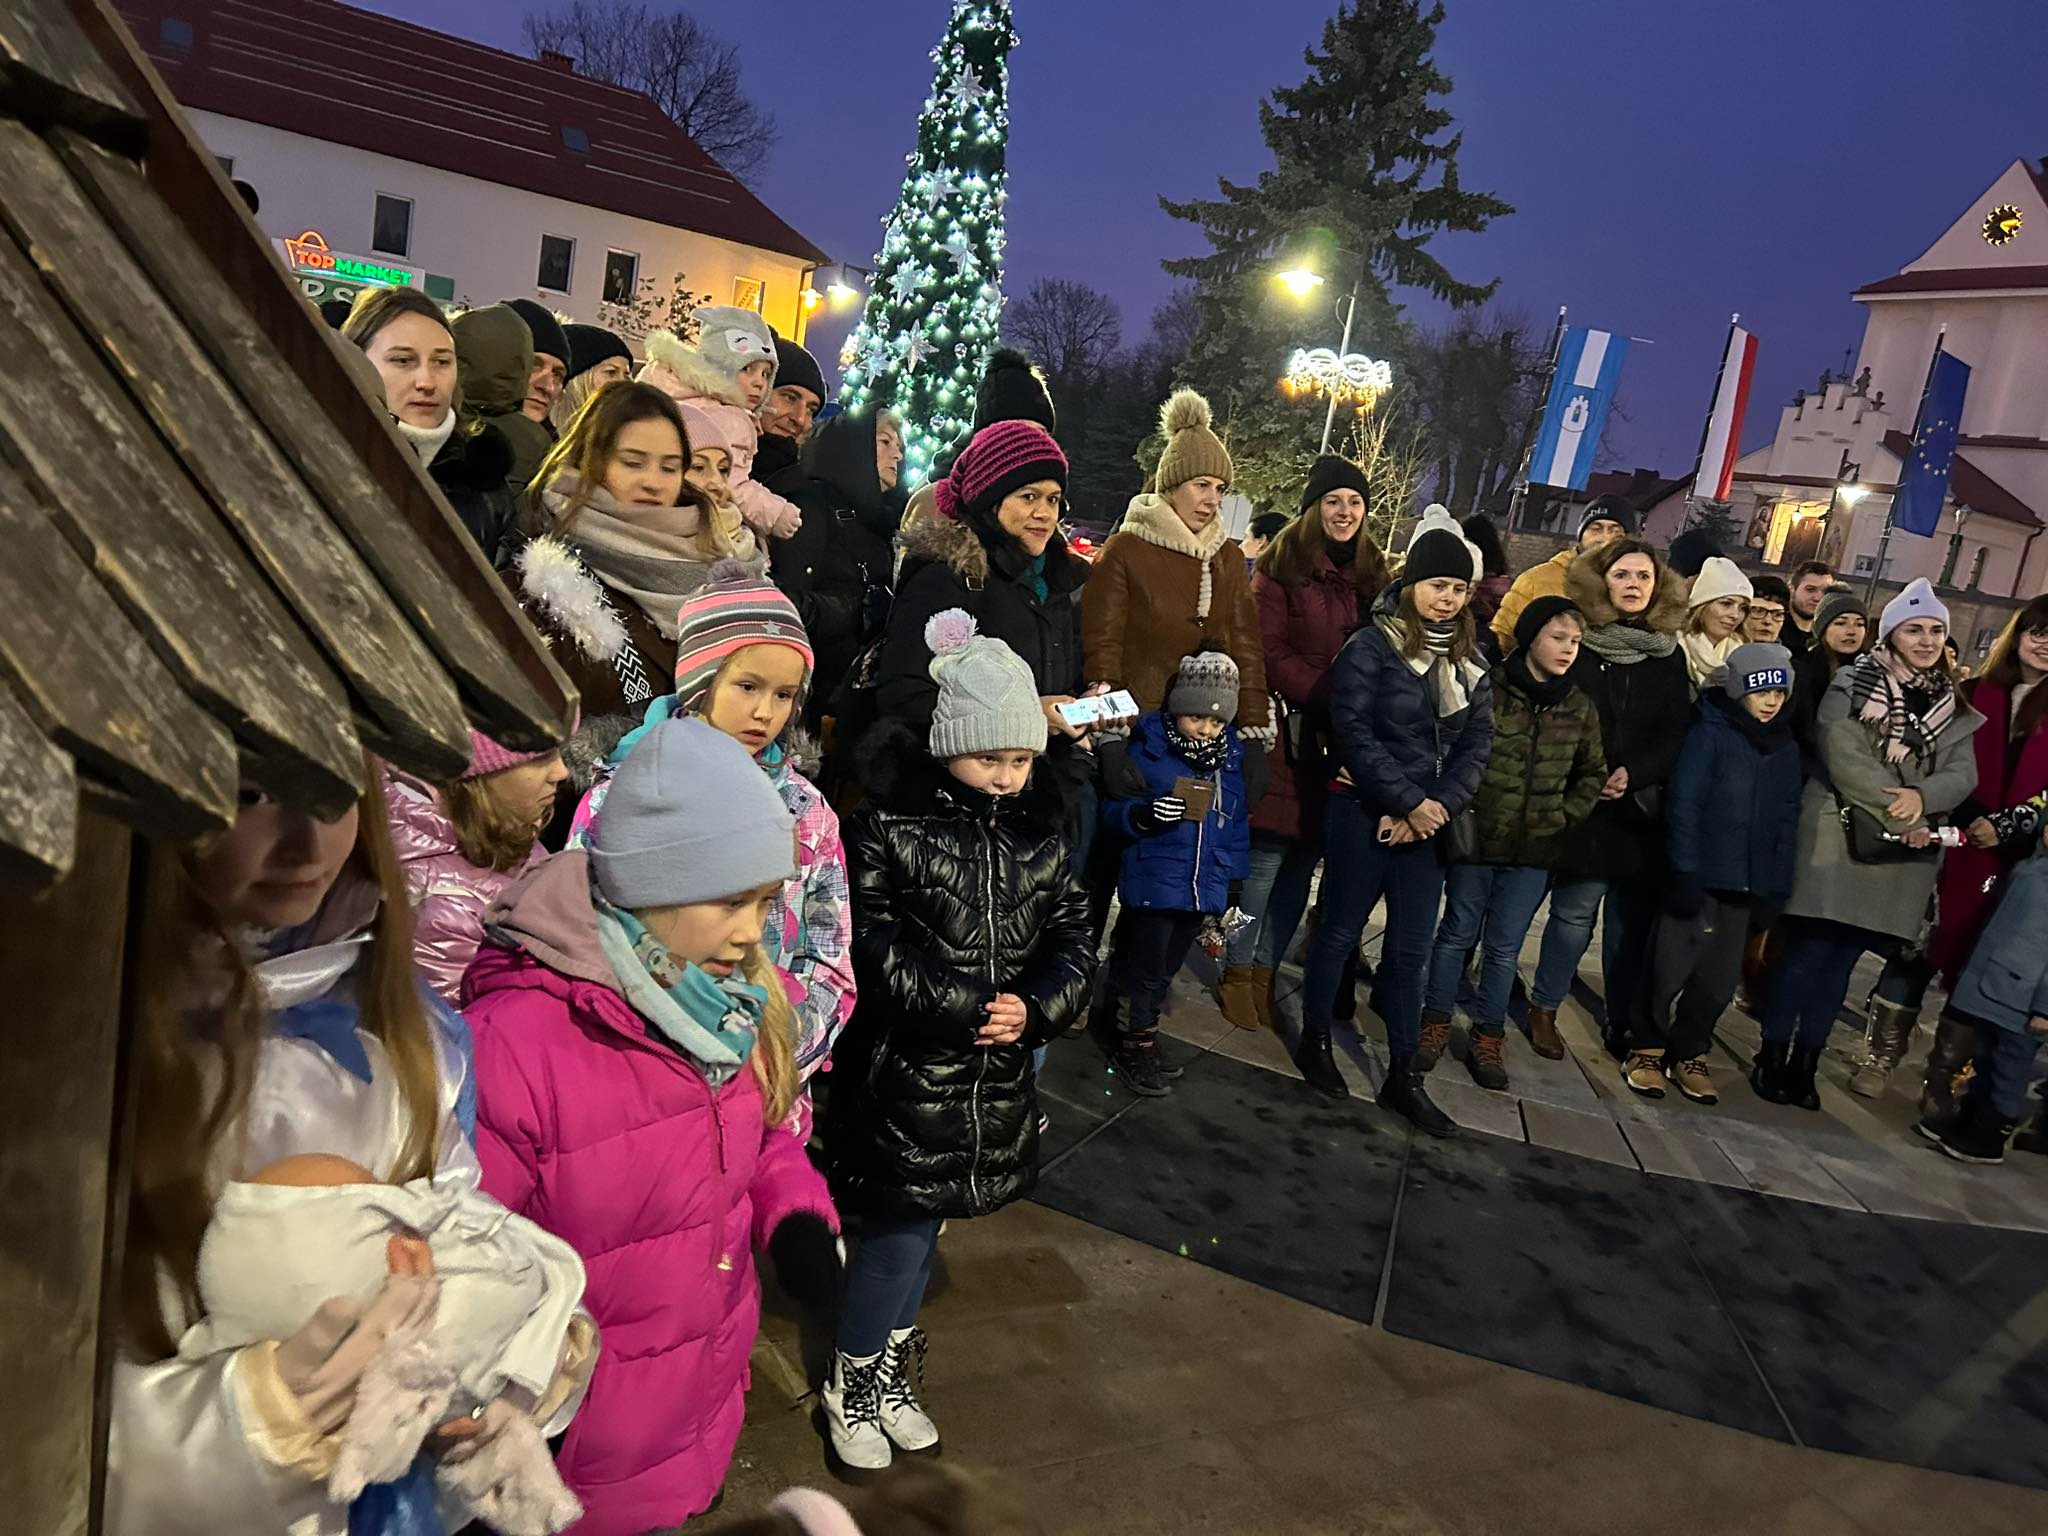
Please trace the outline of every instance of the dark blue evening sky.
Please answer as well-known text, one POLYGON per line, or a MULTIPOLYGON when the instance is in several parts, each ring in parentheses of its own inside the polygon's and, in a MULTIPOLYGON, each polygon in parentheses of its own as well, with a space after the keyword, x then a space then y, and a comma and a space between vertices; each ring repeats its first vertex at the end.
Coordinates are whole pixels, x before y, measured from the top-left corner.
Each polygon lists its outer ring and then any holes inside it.
MULTIPOLYGON (((1496 191, 1519 210, 1483 235, 1440 238, 1437 248, 1464 278, 1501 277, 1500 299, 1545 328, 1562 302, 1577 321, 1654 340, 1631 358, 1621 394, 1632 420, 1610 435, 1611 457, 1678 472, 1693 456, 1729 313, 1739 310, 1759 338, 1758 383, 1744 440, 1754 446, 1775 428, 1775 407, 1857 343, 1862 323, 1848 292, 1914 259, 2015 157, 2048 155, 2048 5, 2041 0, 1698 0, 1448 0, 1437 59, 1452 79, 1466 185, 1496 191)), ((1158 212, 1157 195, 1205 195, 1219 174, 1247 180, 1268 162, 1255 116, 1261 94, 1294 79, 1335 0, 1015 0, 1021 45, 1013 56, 1009 289, 1014 296, 1040 276, 1082 278, 1116 296, 1134 338, 1171 285, 1157 261, 1196 248, 1190 231, 1158 212)), ((875 0, 862 7, 808 0, 695 0, 691 13, 743 46, 748 89, 776 111, 783 137, 758 191, 833 257, 868 265, 899 181, 948 7, 944 0, 875 0)), ((375 9, 518 50, 519 0, 376 0, 375 9)))

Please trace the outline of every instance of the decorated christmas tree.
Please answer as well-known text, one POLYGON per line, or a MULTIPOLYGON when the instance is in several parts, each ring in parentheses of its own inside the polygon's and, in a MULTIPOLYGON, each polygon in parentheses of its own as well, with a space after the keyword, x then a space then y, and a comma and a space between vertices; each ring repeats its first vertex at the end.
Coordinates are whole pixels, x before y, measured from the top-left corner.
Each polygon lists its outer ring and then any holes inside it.
POLYGON ((998 334, 1002 305, 1008 82, 1007 57, 1015 42, 1009 0, 956 0, 944 38, 931 55, 936 65, 934 85, 920 115, 917 144, 898 200, 888 217, 862 318, 842 351, 844 405, 851 411, 877 403, 894 409, 905 421, 906 485, 928 478, 934 459, 958 445, 972 421, 976 384, 998 334))

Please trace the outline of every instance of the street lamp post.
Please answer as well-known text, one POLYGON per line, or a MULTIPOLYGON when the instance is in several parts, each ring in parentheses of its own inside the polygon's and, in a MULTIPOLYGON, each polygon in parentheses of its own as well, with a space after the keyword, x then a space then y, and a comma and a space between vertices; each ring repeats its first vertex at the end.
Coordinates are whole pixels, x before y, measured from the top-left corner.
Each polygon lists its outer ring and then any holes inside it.
POLYGON ((864 269, 854 268, 842 263, 806 266, 800 275, 798 315, 794 340, 798 346, 804 344, 813 312, 827 304, 836 309, 860 296, 860 290, 851 280, 857 274, 864 279, 870 275, 864 269), (821 273, 829 280, 822 294, 813 284, 814 277, 821 273))
MULTIPOLYGON (((1358 274, 1342 306, 1342 334, 1336 356, 1340 361, 1349 357, 1357 306, 1365 273, 1364 258, 1353 252, 1339 247, 1337 254, 1357 257, 1359 262, 1358 274)), ((1304 267, 1296 267, 1277 273, 1277 280, 1297 297, 1303 297, 1324 285, 1326 281, 1322 275, 1304 267)), ((1323 455, 1330 452, 1336 411, 1342 394, 1336 387, 1327 390, 1329 400, 1319 450, 1323 455)))

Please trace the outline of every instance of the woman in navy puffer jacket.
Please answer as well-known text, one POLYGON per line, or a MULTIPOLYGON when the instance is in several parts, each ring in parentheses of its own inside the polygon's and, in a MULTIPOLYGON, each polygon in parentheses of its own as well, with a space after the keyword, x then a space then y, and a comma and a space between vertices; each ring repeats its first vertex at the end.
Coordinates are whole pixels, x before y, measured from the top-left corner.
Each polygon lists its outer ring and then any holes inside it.
POLYGON ((1326 810, 1322 911, 1303 987, 1304 1029, 1295 1060, 1312 1087, 1336 1097, 1347 1091, 1334 1063, 1330 1035, 1335 999, 1346 957, 1356 951, 1369 915, 1384 893, 1389 911, 1376 1005, 1386 1028, 1391 1060, 1378 1100, 1432 1134, 1449 1135, 1453 1124, 1427 1097, 1416 1059, 1422 1002, 1420 986, 1437 920, 1451 820, 1469 808, 1481 780, 1492 741, 1490 682, 1477 658, 1474 621, 1467 608, 1474 552, 1453 526, 1425 530, 1411 544, 1399 585, 1383 600, 1373 623, 1350 638, 1332 666, 1330 696, 1334 758, 1342 766, 1326 810))

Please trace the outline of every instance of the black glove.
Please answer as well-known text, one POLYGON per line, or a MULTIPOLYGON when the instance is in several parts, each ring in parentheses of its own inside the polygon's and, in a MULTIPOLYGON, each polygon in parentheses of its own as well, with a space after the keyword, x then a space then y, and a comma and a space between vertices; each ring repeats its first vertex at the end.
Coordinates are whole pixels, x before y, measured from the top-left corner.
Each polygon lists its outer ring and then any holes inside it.
POLYGON ((1675 919, 1688 920, 1698 917, 1704 908, 1705 892, 1697 878, 1687 874, 1674 872, 1664 899, 1664 912, 1675 919))
POLYGON ((1272 753, 1268 745, 1263 743, 1246 742, 1241 767, 1247 808, 1255 807, 1265 796, 1270 788, 1272 753))
POLYGON ((1161 832, 1186 820, 1187 806, 1183 799, 1169 795, 1157 798, 1148 805, 1142 806, 1133 814, 1133 821, 1141 832, 1161 832))
POLYGON ((1144 799, 1149 792, 1149 787, 1142 773, 1130 760, 1125 742, 1121 738, 1099 737, 1095 745, 1094 754, 1098 765, 1102 792, 1108 798, 1122 800, 1144 799))
POLYGON ((823 1219, 807 1211, 790 1215, 777 1226, 770 1239, 769 1251, 781 1289, 806 1309, 815 1311, 827 1309, 838 1300, 843 1267, 836 1237, 823 1219))

